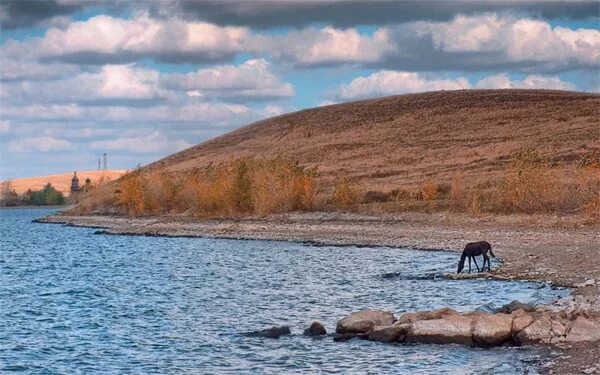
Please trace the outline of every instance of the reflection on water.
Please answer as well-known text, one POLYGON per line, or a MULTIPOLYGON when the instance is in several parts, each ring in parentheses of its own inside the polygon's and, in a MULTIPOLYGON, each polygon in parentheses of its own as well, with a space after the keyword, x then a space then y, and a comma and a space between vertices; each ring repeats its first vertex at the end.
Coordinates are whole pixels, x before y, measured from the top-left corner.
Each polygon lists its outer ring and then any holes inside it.
POLYGON ((313 320, 321 320, 329 331, 333 331, 336 320, 353 311, 366 307, 388 309, 398 314, 405 311, 449 306, 458 310, 493 309, 514 299, 529 302, 549 301, 566 292, 535 283, 480 280, 445 280, 435 276, 455 270, 457 255, 449 253, 428 253, 386 248, 324 247, 282 242, 93 235, 94 229, 30 223, 32 219, 52 212, 38 209, 0 209, 0 371, 79 373, 286 373, 327 372, 331 373, 492 374, 532 373, 541 356, 548 355, 540 349, 520 348, 473 349, 459 346, 415 345, 388 345, 356 340, 337 344, 329 337, 314 339, 302 337, 301 332, 313 320), (293 335, 276 340, 243 336, 244 332, 265 328, 274 325, 291 325, 293 335))

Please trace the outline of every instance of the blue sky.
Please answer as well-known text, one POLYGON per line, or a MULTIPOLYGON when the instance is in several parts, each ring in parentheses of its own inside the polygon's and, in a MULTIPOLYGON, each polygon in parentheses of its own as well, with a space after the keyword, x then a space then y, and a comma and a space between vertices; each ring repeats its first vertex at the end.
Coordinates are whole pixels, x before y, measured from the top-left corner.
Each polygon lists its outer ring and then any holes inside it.
POLYGON ((382 96, 425 91, 488 88, 532 88, 599 92, 600 48, 599 2, 593 1, 547 1, 525 0, 521 2, 483 1, 311 1, 194 1, 146 2, 53 0, 44 2, 3 1, 0 7, 0 179, 96 169, 98 156, 108 152, 110 169, 127 169, 150 162, 236 128, 267 117, 316 106, 382 96))

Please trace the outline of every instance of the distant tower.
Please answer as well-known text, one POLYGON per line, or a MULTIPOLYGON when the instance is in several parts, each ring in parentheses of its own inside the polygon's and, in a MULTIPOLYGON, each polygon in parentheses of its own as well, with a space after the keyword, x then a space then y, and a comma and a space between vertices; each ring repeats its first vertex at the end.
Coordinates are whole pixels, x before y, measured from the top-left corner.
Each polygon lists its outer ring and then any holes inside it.
POLYGON ((101 168, 101 159, 99 155, 98 160, 98 165, 97 169, 100 170, 101 168))
POLYGON ((72 179, 71 188, 71 193, 76 193, 80 191, 81 191, 81 189, 79 185, 79 180, 76 174, 76 172, 74 172, 74 175, 72 179))
POLYGON ((107 170, 107 154, 105 153, 103 153, 103 169, 106 170, 107 170))

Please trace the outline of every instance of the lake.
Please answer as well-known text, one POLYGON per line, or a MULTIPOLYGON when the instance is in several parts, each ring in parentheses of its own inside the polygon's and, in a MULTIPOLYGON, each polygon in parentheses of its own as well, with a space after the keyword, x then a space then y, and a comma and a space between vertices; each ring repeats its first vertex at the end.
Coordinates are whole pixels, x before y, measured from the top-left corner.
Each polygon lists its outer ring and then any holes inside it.
POLYGON ((336 343, 331 336, 314 339, 303 337, 301 333, 314 319, 323 322, 330 333, 335 330, 335 322, 349 313, 364 308, 389 309, 398 315, 406 311, 438 308, 448 306, 460 311, 494 309, 515 299, 525 302, 547 302, 569 293, 542 283, 486 280, 445 280, 437 276, 455 271, 458 254, 446 252, 422 252, 405 249, 314 246, 288 242, 97 235, 94 229, 35 223, 30 220, 56 212, 48 209, 1 209, 0 217, 0 372, 87 374, 173 374, 186 373, 209 374, 350 373, 395 374, 498 374, 535 373, 536 367, 551 353, 541 348, 510 348, 476 349, 453 345, 388 345, 358 340, 336 343), (244 336, 245 332, 269 327, 275 325, 290 325, 294 334, 277 340, 244 336))

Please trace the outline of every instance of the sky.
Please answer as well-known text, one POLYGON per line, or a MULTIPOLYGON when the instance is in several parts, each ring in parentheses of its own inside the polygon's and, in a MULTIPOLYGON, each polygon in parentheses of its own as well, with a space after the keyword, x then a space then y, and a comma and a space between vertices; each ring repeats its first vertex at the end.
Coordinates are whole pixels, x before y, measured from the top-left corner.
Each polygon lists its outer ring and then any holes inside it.
POLYGON ((382 96, 426 91, 489 88, 536 88, 600 92, 600 1, 484 0, 334 1, 151 1, 1 0, 0 5, 0 179, 15 178, 96 169, 99 155, 108 153, 108 169, 132 169, 257 120, 312 107, 382 96))

